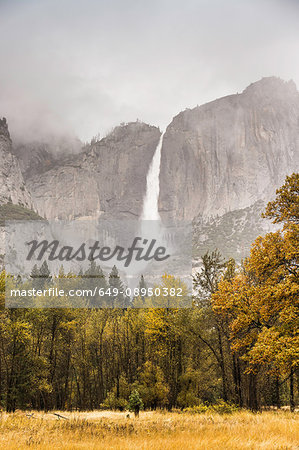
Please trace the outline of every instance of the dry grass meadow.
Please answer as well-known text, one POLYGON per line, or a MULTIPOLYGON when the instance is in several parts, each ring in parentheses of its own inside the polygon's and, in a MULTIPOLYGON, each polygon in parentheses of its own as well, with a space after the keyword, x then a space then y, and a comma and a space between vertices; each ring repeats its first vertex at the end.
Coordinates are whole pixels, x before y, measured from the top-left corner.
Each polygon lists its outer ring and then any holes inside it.
POLYGON ((68 419, 59 419, 52 413, 42 413, 34 412, 33 416, 29 417, 30 413, 18 411, 12 414, 2 413, 0 421, 0 449, 8 449, 104 449, 203 449, 265 449, 274 450, 299 449, 299 414, 284 411, 274 411, 255 414, 243 411, 229 415, 156 412, 141 412, 140 417, 135 419, 131 413, 129 418, 126 413, 103 411, 73 413, 61 412, 68 419))

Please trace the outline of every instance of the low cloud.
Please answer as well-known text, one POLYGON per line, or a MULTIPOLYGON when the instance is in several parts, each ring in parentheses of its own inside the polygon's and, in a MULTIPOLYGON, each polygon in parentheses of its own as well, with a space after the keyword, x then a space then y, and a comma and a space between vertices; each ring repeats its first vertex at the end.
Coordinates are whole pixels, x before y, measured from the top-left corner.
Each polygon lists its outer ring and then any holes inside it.
POLYGON ((277 75, 287 80, 291 78, 299 85, 298 36, 298 1, 259 0, 227 1, 190 0, 186 2, 175 0, 133 1, 59 0, 27 0, 26 2, 0 1, 0 58, 1 62, 0 81, 0 115, 7 117, 12 135, 17 139, 32 139, 49 134, 74 134, 86 141, 99 132, 103 134, 119 123, 139 119, 164 128, 179 111, 243 89, 249 84, 265 76, 277 75))

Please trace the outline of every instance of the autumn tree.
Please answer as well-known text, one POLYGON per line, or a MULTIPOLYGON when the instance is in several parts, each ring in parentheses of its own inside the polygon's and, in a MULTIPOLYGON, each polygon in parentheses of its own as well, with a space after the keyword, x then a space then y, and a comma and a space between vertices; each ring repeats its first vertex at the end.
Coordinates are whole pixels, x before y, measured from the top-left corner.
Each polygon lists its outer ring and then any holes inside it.
POLYGON ((290 381, 290 408, 294 410, 294 372, 299 364, 299 227, 299 174, 293 174, 277 192, 277 198, 268 204, 265 216, 273 218, 274 222, 283 224, 282 230, 268 234, 264 237, 257 238, 252 247, 250 256, 244 263, 244 270, 231 280, 224 280, 220 282, 217 292, 213 293, 212 300, 213 308, 217 315, 228 318, 230 323, 230 337, 234 351, 242 355, 244 361, 248 363, 247 371, 250 375, 250 405, 254 410, 257 406, 256 389, 256 375, 260 369, 266 367, 268 372, 280 375, 289 373, 290 381))
POLYGON ((219 282, 224 275, 229 273, 232 269, 232 263, 225 262, 217 249, 212 252, 208 252, 202 256, 202 265, 200 269, 195 275, 193 280, 195 295, 195 304, 200 310, 200 314, 205 321, 210 324, 210 329, 205 337, 205 327, 197 330, 197 334, 200 340, 211 350, 213 355, 216 359, 221 371, 222 387, 222 395, 225 402, 228 398, 227 385, 227 372, 225 360, 225 346, 224 342, 225 338, 224 321, 218 316, 212 313, 210 300, 212 295, 217 291, 219 282), (214 329, 214 333, 210 331, 214 329))

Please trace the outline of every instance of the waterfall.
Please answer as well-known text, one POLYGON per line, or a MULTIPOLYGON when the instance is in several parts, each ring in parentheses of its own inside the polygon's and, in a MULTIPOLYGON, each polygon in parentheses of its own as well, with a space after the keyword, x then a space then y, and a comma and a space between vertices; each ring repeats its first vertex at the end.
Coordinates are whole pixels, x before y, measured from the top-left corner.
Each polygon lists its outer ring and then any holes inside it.
POLYGON ((159 183, 160 168, 161 158, 161 151, 163 140, 164 133, 162 133, 154 154, 147 176, 146 190, 146 194, 144 198, 143 205, 143 209, 141 217, 141 220, 155 220, 160 221, 160 216, 158 210, 158 203, 160 186, 159 183))

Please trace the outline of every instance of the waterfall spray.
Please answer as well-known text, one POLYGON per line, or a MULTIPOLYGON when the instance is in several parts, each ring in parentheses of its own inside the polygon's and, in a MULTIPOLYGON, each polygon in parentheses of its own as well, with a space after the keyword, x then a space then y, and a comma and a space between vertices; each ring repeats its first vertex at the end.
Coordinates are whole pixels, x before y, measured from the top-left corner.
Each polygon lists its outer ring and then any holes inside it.
MULTIPOLYGON (((159 182, 161 155, 161 151, 164 133, 162 133, 158 143, 149 168, 146 180, 146 193, 143 200, 143 208, 142 210, 139 234, 144 239, 150 241, 153 239, 157 242, 159 246, 164 245, 162 225, 158 209, 158 203, 160 187, 159 182)), ((131 280, 128 276, 128 283, 135 287, 136 283, 136 277, 140 279, 140 274, 147 273, 150 267, 148 262, 143 261, 139 261, 136 269, 136 273, 132 273, 131 280)))
POLYGON ((142 215, 141 216, 141 220, 155 220, 159 221, 161 219, 158 210, 158 203, 160 186, 159 183, 160 168, 161 158, 161 151, 163 140, 164 133, 162 133, 154 154, 147 176, 146 190, 146 194, 144 198, 142 215))

